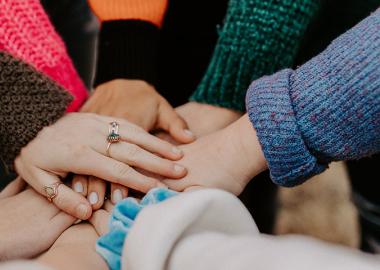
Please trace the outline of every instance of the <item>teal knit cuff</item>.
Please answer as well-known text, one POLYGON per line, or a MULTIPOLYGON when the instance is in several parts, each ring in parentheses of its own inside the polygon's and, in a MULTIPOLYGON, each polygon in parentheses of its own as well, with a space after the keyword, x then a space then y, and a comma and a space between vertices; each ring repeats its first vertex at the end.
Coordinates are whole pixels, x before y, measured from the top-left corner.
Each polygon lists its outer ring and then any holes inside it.
POLYGON ((197 102, 213 104, 245 112, 244 100, 247 89, 252 81, 264 75, 271 74, 285 67, 289 67, 293 64, 301 39, 319 7, 319 0, 288 0, 275 2, 268 0, 231 0, 228 9, 224 24, 219 34, 219 39, 207 71, 198 87, 190 99, 197 102))

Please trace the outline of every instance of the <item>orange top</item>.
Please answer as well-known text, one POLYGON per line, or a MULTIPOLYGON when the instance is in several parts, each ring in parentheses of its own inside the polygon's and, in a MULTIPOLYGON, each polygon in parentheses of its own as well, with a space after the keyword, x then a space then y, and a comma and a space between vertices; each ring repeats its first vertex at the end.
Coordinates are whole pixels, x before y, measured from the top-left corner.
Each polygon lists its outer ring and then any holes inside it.
POLYGON ((93 11, 100 21, 123 20, 133 19, 147 21, 152 23, 158 27, 162 25, 163 20, 166 10, 168 4, 168 0, 88 0, 89 4, 93 11))

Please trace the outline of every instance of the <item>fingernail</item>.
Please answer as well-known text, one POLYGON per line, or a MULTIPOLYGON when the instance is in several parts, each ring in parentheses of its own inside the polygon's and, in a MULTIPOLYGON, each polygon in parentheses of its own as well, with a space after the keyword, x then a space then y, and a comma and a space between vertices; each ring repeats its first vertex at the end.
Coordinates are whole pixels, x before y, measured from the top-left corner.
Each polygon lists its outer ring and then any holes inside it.
POLYGON ((87 216, 88 211, 88 207, 84 204, 79 204, 76 209, 77 217, 82 217, 80 218, 85 219, 87 216))
POLYGON ((91 192, 88 198, 89 201, 91 205, 93 205, 97 203, 98 201, 98 194, 95 192, 91 192))
POLYGON ((180 173, 182 173, 185 169, 183 166, 176 164, 175 163, 174 168, 175 172, 180 173))
POLYGON ((158 182, 156 186, 162 188, 168 188, 166 185, 161 182, 158 182))
POLYGON ((74 185, 74 190, 78 193, 82 193, 84 190, 83 186, 81 182, 76 182, 74 185))
POLYGON ((193 138, 194 136, 193 132, 189 131, 191 130, 185 129, 184 132, 186 135, 186 136, 191 137, 193 138))
POLYGON ((182 150, 176 147, 173 147, 172 150, 173 153, 176 154, 182 154, 182 150))
POLYGON ((115 204, 122 200, 123 198, 122 193, 120 189, 117 189, 113 191, 113 195, 112 200, 113 198, 113 203, 115 204))

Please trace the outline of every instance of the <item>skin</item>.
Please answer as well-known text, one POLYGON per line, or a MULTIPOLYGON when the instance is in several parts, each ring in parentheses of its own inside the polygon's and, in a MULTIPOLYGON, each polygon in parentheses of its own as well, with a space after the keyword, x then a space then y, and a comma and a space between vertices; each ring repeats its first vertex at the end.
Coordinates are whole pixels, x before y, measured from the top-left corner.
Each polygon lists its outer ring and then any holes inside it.
POLYGON ((109 268, 101 256, 95 251, 95 244, 98 237, 107 233, 109 228, 108 225, 110 214, 113 208, 113 204, 109 201, 106 201, 103 208, 94 212, 88 223, 84 223, 77 225, 71 227, 63 233, 48 251, 37 259, 38 262, 44 265, 49 266, 54 269, 62 270, 71 269, 80 269, 87 270, 98 269, 100 270, 109 268))
POLYGON ((185 104, 176 108, 177 113, 186 121, 190 129, 195 135, 198 138, 202 136, 207 135, 213 132, 217 131, 226 127, 237 120, 242 116, 242 113, 237 111, 225 108, 207 104, 195 102, 189 102, 185 104))
POLYGON ((25 185, 20 178, 10 184, 0 195, 0 261, 23 258, 23 259, 33 257, 48 249, 62 233, 74 223, 76 219, 60 210, 37 193, 33 189, 29 189, 22 191, 25 185))
POLYGON ((191 144, 180 146, 184 153, 184 157, 178 162, 188 169, 188 174, 179 180, 174 181, 168 179, 163 181, 170 188, 179 191, 185 191, 202 187, 219 188, 229 191, 236 195, 240 194, 251 179, 258 174, 268 168, 255 131, 246 114, 237 121, 220 131, 204 136, 191 144))
MULTIPOLYGON (((176 108, 177 113, 186 121, 189 127, 193 133, 198 138, 209 134, 217 131, 226 127, 230 124, 239 119, 242 115, 242 113, 234 110, 216 106, 202 103, 194 102, 189 102, 185 104, 176 108)), ((177 141, 169 134, 164 132, 159 132, 155 134, 160 138, 165 140, 173 144, 178 145, 181 143, 177 141)))
MULTIPOLYGON (((211 105, 194 102, 190 102, 176 108, 177 113, 185 119, 188 125, 197 138, 219 130, 227 126, 241 117, 242 113, 233 110, 211 105)), ((92 190, 96 189, 95 185, 98 185, 97 190, 101 191, 99 197, 99 202, 93 205, 92 204, 93 210, 100 209, 104 201, 104 193, 106 189, 106 185, 100 181, 93 181, 83 176, 75 176, 73 182, 73 186, 75 187, 79 181, 81 188, 77 191, 81 194, 88 197, 92 190)), ((128 196, 128 189, 121 185, 111 184, 111 201, 115 204, 119 201, 128 196), (115 192, 118 196, 114 196, 115 192)), ((167 133, 160 132, 157 136, 168 141, 173 144, 178 144, 180 143, 167 133)), ((155 178, 162 178, 156 175, 155 178)), ((148 175, 146 171, 143 174, 148 175)))
MULTIPOLYGON (((82 108, 82 112, 89 112, 109 116, 127 119, 131 122, 141 127, 147 131, 162 130, 169 134, 176 142, 183 143, 190 143, 196 138, 188 128, 186 122, 156 90, 153 86, 141 80, 115 79, 98 86, 90 98, 82 108)), ((92 210, 98 210, 103 204, 107 181, 97 178, 80 175, 73 178, 73 187, 78 187, 77 191, 83 195, 88 197, 89 201, 95 196, 93 192, 96 192, 98 198, 97 202, 92 204, 92 210)), ((112 202, 116 203, 128 195, 128 187, 119 184, 111 183, 111 198, 112 202)))
POLYGON ((95 250, 95 246, 96 240, 99 236, 94 228, 91 224, 85 223, 84 224, 74 225, 63 233, 50 249, 50 250, 38 258, 37 261, 41 264, 57 270, 75 269, 90 270, 94 269, 103 270, 101 269, 107 270, 108 268, 107 264, 95 250))
MULTIPOLYGON (((141 128, 125 120, 83 113, 72 113, 63 117, 53 125, 45 128, 39 132, 38 136, 25 147, 15 161, 15 167, 18 174, 39 193, 45 196, 44 187, 60 181, 70 173, 92 176, 134 189, 145 193, 152 188, 164 185, 157 180, 139 173, 135 168, 140 168, 166 177, 177 178, 183 177, 186 173, 186 169, 172 161, 181 158, 183 154, 174 146, 151 135, 141 128), (106 152, 108 129, 109 123, 116 120, 120 124, 119 131, 122 141, 111 145, 108 157, 106 152)), ((53 199, 53 203, 60 209, 79 219, 86 220, 91 216, 92 206, 82 195, 65 185, 59 185, 58 190, 58 195, 53 199)), ((105 191, 101 189, 98 193, 105 191)), ((88 186, 87 190, 92 189, 88 186)))
POLYGON ((161 129, 165 131, 178 141, 182 143, 189 143, 195 139, 193 135, 187 130, 187 124, 161 95, 160 96, 153 86, 141 80, 135 80, 117 79, 105 83, 98 86, 90 98, 82 108, 82 112, 88 112, 120 118, 124 118, 148 131, 161 129))

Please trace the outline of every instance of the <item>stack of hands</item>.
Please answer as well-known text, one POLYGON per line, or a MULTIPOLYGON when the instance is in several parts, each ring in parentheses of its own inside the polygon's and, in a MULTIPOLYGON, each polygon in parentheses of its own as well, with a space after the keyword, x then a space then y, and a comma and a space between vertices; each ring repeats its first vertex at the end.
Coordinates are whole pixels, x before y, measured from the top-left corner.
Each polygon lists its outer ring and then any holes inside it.
POLYGON ((185 191, 197 188, 210 187, 223 189, 238 195, 252 177, 266 168, 266 163, 253 128, 247 116, 241 117, 241 113, 215 106, 190 102, 175 109, 146 82, 133 80, 114 80, 98 87, 81 112, 67 114, 54 124, 43 129, 34 140, 24 147, 15 161, 15 168, 19 177, 0 193, 0 219, 4 221, 0 224, 1 246, 6 250, 0 250, 1 259, 26 258, 35 256, 50 247, 62 233, 78 220, 97 220, 97 210, 110 203, 114 204, 126 197, 130 189, 144 194, 154 187, 166 187, 178 191, 185 191), (107 148, 110 123, 115 121, 119 124, 118 134, 121 140, 107 148), (46 188, 59 183, 54 197, 49 204, 46 188), (14 241, 15 234, 20 241, 14 241), (109 200, 105 200, 109 193, 109 200))
POLYGON ((45 187, 61 181, 67 185, 59 185, 56 195, 52 201, 57 207, 77 219, 86 220, 91 217, 93 211, 101 208, 109 191, 111 202, 116 203, 126 197, 129 189, 145 193, 156 186, 167 187, 177 191, 185 191, 190 189, 206 187, 221 188, 238 195, 253 176, 265 169, 266 164, 253 128, 247 116, 241 117, 241 113, 227 109, 209 105, 190 102, 175 109, 150 85, 142 81, 117 79, 99 86, 80 112, 66 115, 53 125, 43 129, 34 140, 25 147, 15 162, 17 174, 39 193, 46 196, 45 187), (107 152, 107 140, 109 124, 115 120, 119 125, 120 142, 113 143, 107 152), (68 184, 67 178, 72 178, 68 184))

